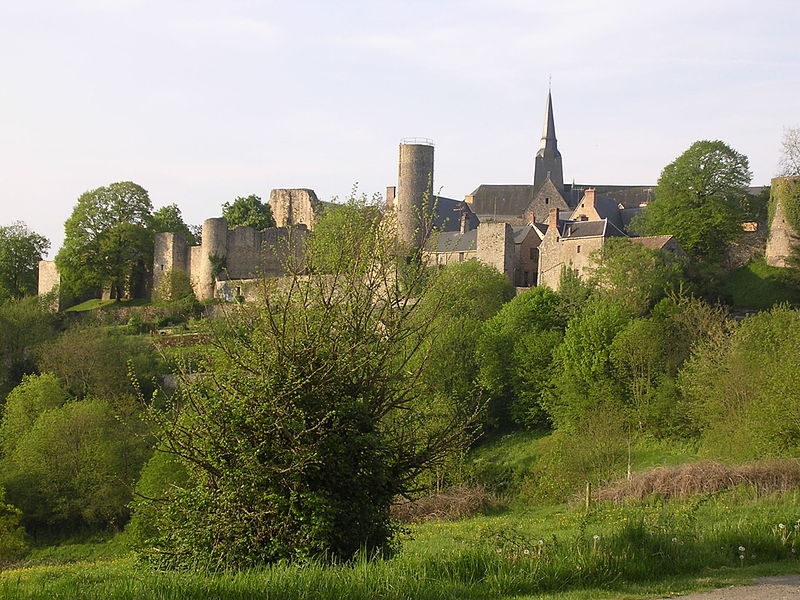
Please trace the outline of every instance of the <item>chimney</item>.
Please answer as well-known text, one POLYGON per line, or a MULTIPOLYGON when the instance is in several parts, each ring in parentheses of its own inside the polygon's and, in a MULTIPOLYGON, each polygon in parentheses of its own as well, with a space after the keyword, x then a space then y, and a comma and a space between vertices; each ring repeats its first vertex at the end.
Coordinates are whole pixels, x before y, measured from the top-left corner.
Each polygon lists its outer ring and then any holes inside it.
POLYGON ((549 209, 548 226, 551 227, 557 228, 558 224, 558 214, 559 210, 556 206, 549 209))
POLYGON ((584 208, 590 207, 593 208, 595 207, 596 195, 596 188, 587 188, 584 195, 583 204, 584 208))
POLYGON ((535 211, 531 210, 528 216, 527 222, 530 224, 536 223, 536 216, 535 211))
POLYGON ((460 217, 460 233, 464 233, 468 230, 469 218, 469 214, 467 210, 462 210, 460 217))
POLYGON ((386 207, 391 210, 394 209, 394 202, 396 194, 396 186, 388 186, 386 189, 386 207))

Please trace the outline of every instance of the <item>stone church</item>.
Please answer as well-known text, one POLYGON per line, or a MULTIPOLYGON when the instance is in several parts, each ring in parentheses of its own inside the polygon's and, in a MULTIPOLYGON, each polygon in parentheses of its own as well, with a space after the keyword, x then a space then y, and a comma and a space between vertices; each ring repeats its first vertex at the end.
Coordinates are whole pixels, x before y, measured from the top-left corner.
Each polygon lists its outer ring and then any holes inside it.
MULTIPOLYGON (((576 185, 564 183, 562 156, 557 143, 552 95, 548 92, 543 130, 538 150, 534 158, 533 182, 528 184, 482 184, 466 197, 460 208, 461 214, 450 227, 445 227, 428 243, 427 250, 430 264, 441 264, 475 258, 496 266, 519 288, 542 285, 557 289, 563 268, 569 268, 579 275, 585 274, 591 265, 589 255, 611 237, 628 237, 651 248, 682 254, 682 250, 672 236, 634 237, 629 228, 632 218, 643 211, 652 196, 653 186, 576 185)), ((401 145, 401 181, 403 169, 403 154, 401 145)))

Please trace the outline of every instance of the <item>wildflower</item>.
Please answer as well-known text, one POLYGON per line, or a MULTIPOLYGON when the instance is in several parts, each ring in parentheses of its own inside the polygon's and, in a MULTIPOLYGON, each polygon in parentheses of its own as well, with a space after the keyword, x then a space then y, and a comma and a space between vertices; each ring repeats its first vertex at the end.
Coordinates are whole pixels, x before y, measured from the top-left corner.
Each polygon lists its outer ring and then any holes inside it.
POLYGON ((593 540, 597 541, 598 540, 600 539, 600 536, 596 534, 593 536, 593 540))
POLYGON ((539 542, 537 542, 539 546, 541 546, 545 543, 544 542, 541 538, 540 540, 537 541, 539 542))
POLYGON ((530 550, 528 549, 524 549, 523 552, 524 554, 528 555, 530 554, 530 550))
POLYGON ((672 540, 673 543, 677 543, 678 541, 679 540, 675 537, 673 537, 672 540))
POLYGON ((744 553, 746 550, 747 549, 743 546, 739 546, 739 548, 738 548, 740 553, 744 553))
POLYGON ((740 560, 743 560, 744 559, 744 555, 740 554, 739 556, 740 560))
POLYGON ((501 552, 502 554, 502 550, 501 548, 497 548, 496 551, 496 553, 500 554, 501 552))
POLYGON ((778 525, 779 529, 783 530, 786 527, 784 523, 779 523, 778 525))

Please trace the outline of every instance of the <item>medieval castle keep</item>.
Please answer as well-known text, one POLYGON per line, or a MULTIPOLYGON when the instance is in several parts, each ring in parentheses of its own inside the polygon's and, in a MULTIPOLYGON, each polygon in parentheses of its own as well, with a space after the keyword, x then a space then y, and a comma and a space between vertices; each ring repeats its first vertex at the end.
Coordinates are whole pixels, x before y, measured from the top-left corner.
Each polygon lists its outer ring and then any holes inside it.
MULTIPOLYGON (((653 195, 653 186, 576 185, 564 183, 562 157, 557 144, 552 97, 548 92, 542 136, 534 160, 532 184, 481 184, 461 201, 434 194, 434 143, 426 138, 408 138, 400 141, 397 185, 386 188, 386 206, 394 215, 399 241, 421 248, 431 266, 477 259, 503 272, 518 289, 543 284, 557 290, 563 269, 571 269, 577 276, 585 275, 591 267, 590 255, 612 237, 627 237, 648 247, 682 255, 683 251, 672 236, 634 237, 629 228, 632 218, 643 211, 653 195)), ((302 245, 326 205, 309 189, 272 189, 269 201, 277 226, 259 232, 245 226, 229 230, 224 218, 208 218, 202 225, 202 244, 191 247, 180 233, 158 233, 155 238, 152 290, 157 290, 164 275, 175 269, 187 273, 198 299, 252 297, 251 279, 282 276, 287 259, 301 257, 302 245)), ((783 267, 796 239, 795 229, 787 222, 785 204, 777 201, 767 250, 768 264, 783 267)), ((53 263, 40 264, 40 294, 51 290, 59 281, 53 263)), ((782 178, 773 181, 773 194, 782 180, 789 179, 793 190, 800 189, 800 178, 782 178)))

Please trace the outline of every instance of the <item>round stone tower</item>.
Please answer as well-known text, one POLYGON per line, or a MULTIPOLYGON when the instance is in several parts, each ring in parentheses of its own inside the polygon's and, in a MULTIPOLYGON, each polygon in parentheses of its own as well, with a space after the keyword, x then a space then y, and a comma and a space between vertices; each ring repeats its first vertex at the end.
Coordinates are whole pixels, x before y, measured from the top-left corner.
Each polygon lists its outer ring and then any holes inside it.
POLYGON ((420 245, 424 240, 428 227, 425 219, 430 217, 430 210, 433 204, 434 145, 432 140, 425 138, 405 138, 400 141, 399 152, 399 169, 397 190, 395 201, 398 239, 405 244, 420 245))
POLYGON ((214 289, 215 279, 220 278, 214 271, 221 266, 220 262, 226 258, 227 252, 227 235, 228 231, 226 219, 222 217, 205 219, 202 226, 202 241, 198 274, 198 300, 210 299, 214 298, 214 289))

